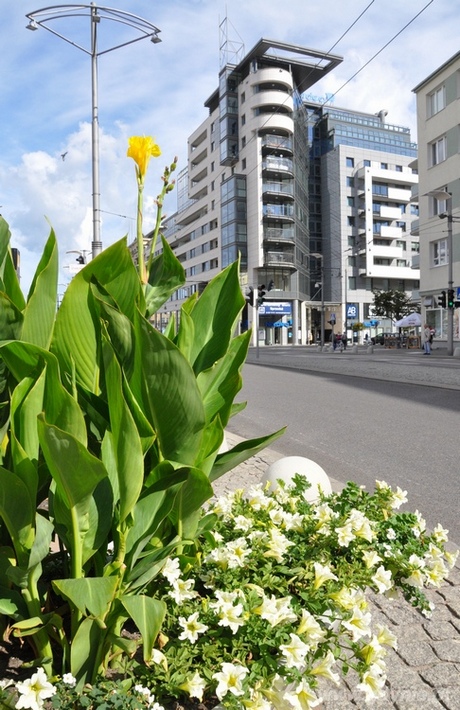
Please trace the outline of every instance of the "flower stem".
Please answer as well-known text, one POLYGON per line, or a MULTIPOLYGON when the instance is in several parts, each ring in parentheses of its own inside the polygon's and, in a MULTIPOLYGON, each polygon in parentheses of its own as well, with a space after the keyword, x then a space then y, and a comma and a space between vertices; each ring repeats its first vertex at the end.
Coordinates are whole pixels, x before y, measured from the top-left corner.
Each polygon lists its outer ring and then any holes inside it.
POLYGON ((143 226, 143 188, 144 186, 142 181, 138 179, 138 198, 137 221, 137 236, 138 258, 138 262, 139 276, 142 284, 147 284, 147 273, 145 268, 144 253, 143 226))

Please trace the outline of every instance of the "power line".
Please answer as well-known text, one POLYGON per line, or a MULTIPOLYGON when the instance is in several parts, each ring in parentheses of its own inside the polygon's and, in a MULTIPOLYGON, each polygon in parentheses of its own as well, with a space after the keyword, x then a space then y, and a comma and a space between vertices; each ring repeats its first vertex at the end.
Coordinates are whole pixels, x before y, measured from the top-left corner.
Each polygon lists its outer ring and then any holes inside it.
POLYGON ((380 49, 358 70, 333 94, 328 96, 327 100, 320 105, 323 106, 328 103, 349 83, 359 74, 378 56, 400 35, 435 1, 431 0, 403 27, 384 45, 380 49))

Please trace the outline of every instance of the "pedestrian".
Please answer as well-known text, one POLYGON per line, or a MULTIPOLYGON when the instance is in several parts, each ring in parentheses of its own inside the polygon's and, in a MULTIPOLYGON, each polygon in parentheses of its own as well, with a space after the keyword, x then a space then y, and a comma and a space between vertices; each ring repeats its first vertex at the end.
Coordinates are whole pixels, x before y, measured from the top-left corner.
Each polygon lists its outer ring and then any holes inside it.
POLYGON ((426 324, 425 323, 423 334, 424 354, 426 355, 430 355, 431 353, 431 331, 430 327, 426 324))

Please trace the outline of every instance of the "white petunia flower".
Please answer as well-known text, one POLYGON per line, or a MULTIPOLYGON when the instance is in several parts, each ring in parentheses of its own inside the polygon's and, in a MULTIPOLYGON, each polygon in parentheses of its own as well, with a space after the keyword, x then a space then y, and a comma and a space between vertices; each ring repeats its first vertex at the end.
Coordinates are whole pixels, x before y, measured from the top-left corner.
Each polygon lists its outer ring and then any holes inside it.
POLYGON ((353 612, 352 617, 342 622, 342 624, 352 635, 353 641, 357 641, 366 636, 370 636, 371 632, 371 615, 369 612, 365 613, 356 608, 353 612))
POLYGON ((398 485, 397 490, 393 492, 392 497, 390 504, 392 509, 399 509, 401 505, 407 502, 407 491, 403 491, 398 485))
POLYGON ((208 630, 208 626, 198 621, 198 612, 195 612, 186 619, 185 617, 179 617, 178 623, 183 629, 182 633, 177 637, 181 640, 187 640, 193 644, 197 641, 199 634, 201 634, 208 630))
POLYGON ((443 528, 441 524, 439 524, 434 528, 433 532, 433 536, 438 543, 447 542, 448 540, 448 534, 449 530, 443 528))
POLYGON ((317 696, 305 680, 302 680, 293 691, 288 691, 284 693, 284 700, 290 705, 286 707, 292 708, 295 710, 309 710, 316 707, 322 702, 322 698, 317 696))
POLYGON ((234 606, 227 605, 222 608, 219 615, 220 619, 217 625, 222 626, 229 627, 235 635, 241 626, 243 626, 245 622, 241 617, 243 610, 243 604, 238 604, 234 606))
POLYGON ((269 598, 264 595, 261 606, 253 610, 253 612, 261 616, 261 618, 267 620, 269 624, 273 627, 286 621, 295 621, 297 618, 290 605, 290 599, 287 597, 278 599, 273 595, 269 598))
POLYGON ((206 682, 199 674, 196 670, 193 677, 189 679, 181 685, 179 687, 183 690, 188 693, 189 697, 197 699, 202 702, 204 690, 206 689, 206 682))
POLYGON ((290 546, 295 544, 291 541, 275 527, 271 527, 269 531, 269 540, 267 543, 268 550, 264 553, 266 557, 274 557, 277 562, 281 563, 286 552, 290 546))
POLYGON ((302 610, 302 615, 299 626, 297 630, 297 634, 305 636, 309 642, 316 645, 320 641, 326 636, 326 632, 312 614, 305 609, 302 610))
POLYGON ((285 659, 285 664, 287 668, 296 668, 300 671, 304 669, 305 663, 305 657, 310 650, 310 645, 306 644, 295 634, 291 633, 290 635, 291 643, 280 645, 280 649, 285 659))
POLYGON ((70 687, 75 687, 77 682, 77 679, 71 674, 73 673, 65 673, 62 678, 63 683, 69 686, 70 687))
POLYGON ((187 600, 192 599, 198 596, 198 593, 193 589, 194 585, 194 580, 192 579, 187 580, 179 579, 172 583, 172 591, 169 591, 168 594, 178 605, 187 600))
POLYGON ((361 678, 361 682, 357 686, 358 689, 365 693, 367 703, 375 699, 384 697, 385 676, 381 674, 381 668, 376 664, 369 669, 370 670, 364 672, 361 678))
POLYGON ((334 673, 332 669, 334 665, 336 660, 332 652, 329 650, 324 658, 321 659, 310 671, 311 675, 319 676, 323 677, 331 681, 336 685, 340 685, 340 678, 338 674, 334 673))
POLYGON ((39 667, 35 673, 33 673, 30 679, 16 683, 16 688, 19 694, 19 698, 15 706, 19 710, 23 709, 40 710, 44 707, 44 701, 52 696, 56 693, 56 689, 47 679, 46 673, 42 667, 39 667))
POLYGON ((376 551, 371 550, 369 551, 363 551, 362 556, 363 560, 367 568, 369 569, 377 564, 383 559, 378 555, 376 551))
POLYGON ((218 681, 216 692, 217 697, 222 700, 225 696, 229 692, 238 697, 244 694, 244 690, 242 684, 246 675, 250 671, 242 665, 227 662, 222 664, 222 669, 219 673, 214 673, 212 677, 218 681))
POLYGON ((355 539, 355 535, 353 531, 351 523, 347 522, 344 526, 336 528, 336 530, 338 537, 338 542, 339 546, 348 547, 350 542, 355 539))
POLYGON ((380 594, 382 594, 388 590, 393 586, 392 575, 390 570, 387 570, 381 565, 371 579, 377 587, 380 594))
POLYGON ((253 525, 253 521, 249 518, 243 515, 237 515, 234 519, 234 528, 243 532, 247 532, 251 529, 253 525))
POLYGON ((319 561, 314 563, 315 576, 314 589, 316 590, 320 588, 326 581, 331 580, 338 580, 337 576, 333 573, 330 567, 326 565, 322 565, 319 561))
POLYGON ((161 574, 169 581, 171 585, 175 582, 181 577, 181 573, 180 566, 178 558, 168 558, 164 566, 161 571, 161 574))

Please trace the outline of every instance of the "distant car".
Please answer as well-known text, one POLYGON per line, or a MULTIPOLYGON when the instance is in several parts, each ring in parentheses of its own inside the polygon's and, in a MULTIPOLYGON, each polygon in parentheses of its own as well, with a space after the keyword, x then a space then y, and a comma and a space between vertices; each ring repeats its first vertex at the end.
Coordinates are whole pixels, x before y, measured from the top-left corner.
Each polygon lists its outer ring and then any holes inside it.
POLYGON ((381 333, 371 337, 371 343, 375 345, 376 344, 384 345, 384 335, 385 334, 381 333))

